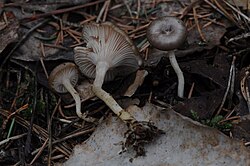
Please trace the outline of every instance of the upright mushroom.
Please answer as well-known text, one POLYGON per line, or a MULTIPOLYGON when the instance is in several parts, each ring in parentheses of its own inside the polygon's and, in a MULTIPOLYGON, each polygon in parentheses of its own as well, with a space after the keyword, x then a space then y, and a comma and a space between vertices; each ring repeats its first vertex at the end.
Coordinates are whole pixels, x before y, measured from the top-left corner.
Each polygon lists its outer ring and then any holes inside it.
POLYGON ((81 113, 81 104, 80 97, 78 93, 74 88, 75 85, 77 84, 78 80, 79 73, 77 68, 75 64, 70 62, 66 62, 66 63, 61 64, 53 69, 54 70, 50 73, 49 80, 49 86, 58 93, 65 93, 69 92, 71 94, 75 101, 76 105, 76 113, 78 116, 86 121, 94 122, 92 121, 94 120, 90 118, 86 118, 86 115, 81 113))
POLYGON ((108 22, 100 24, 92 23, 86 24, 83 28, 83 38, 86 43, 86 47, 74 47, 75 57, 75 62, 83 74, 91 78, 94 78, 93 88, 92 88, 97 97, 103 100, 117 116, 121 118, 124 122, 128 124, 131 132, 137 136, 136 139, 145 136, 149 133, 154 137, 156 129, 153 131, 154 126, 150 125, 150 123, 142 123, 138 122, 135 118, 122 108, 119 105, 113 98, 112 96, 102 89, 103 82, 112 80, 116 76, 120 75, 121 76, 127 75, 137 70, 141 64, 141 60, 138 55, 137 49, 127 35, 122 31, 111 23, 108 22))
POLYGON ((182 72, 177 62, 175 55, 174 50, 180 47, 184 42, 186 38, 187 31, 185 26, 183 22, 179 19, 175 17, 169 16, 165 16, 152 21, 147 30, 147 38, 150 44, 159 50, 168 51, 168 56, 170 60, 170 62, 173 68, 177 75, 178 79, 178 93, 177 93, 179 97, 183 98, 184 94, 184 77, 182 72))

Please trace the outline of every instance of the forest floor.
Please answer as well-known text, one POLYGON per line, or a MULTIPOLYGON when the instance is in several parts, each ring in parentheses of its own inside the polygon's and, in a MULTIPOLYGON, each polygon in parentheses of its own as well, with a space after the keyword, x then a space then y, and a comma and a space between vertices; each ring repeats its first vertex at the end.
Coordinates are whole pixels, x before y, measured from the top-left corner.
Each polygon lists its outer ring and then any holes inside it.
MULTIPOLYGON (((249 78, 250 70, 250 16, 249 1, 245 0, 115 0, 82 1, 72 0, 66 0, 57 3, 31 0, 27 1, 8 1, 0 0, 0 125, 0 165, 52 165, 57 162, 66 161, 72 153, 74 146, 88 139, 99 123, 86 122, 76 116, 74 102, 70 94, 59 94, 54 92, 48 84, 49 73, 58 65, 65 62, 74 62, 73 47, 82 46, 86 43, 82 39, 82 26, 90 22, 102 23, 108 21, 114 24, 126 33, 136 46, 143 61, 140 71, 147 71, 147 76, 138 79, 143 82, 141 86, 137 87, 131 97, 123 96, 129 86, 134 83, 135 73, 123 78, 118 78, 113 81, 105 83, 103 87, 108 92, 119 102, 129 98, 137 105, 141 107, 147 102, 174 110, 203 124, 216 128, 230 137, 240 139, 246 146, 250 146, 250 119, 248 115, 250 110, 249 78), (188 31, 187 38, 183 46, 175 51, 178 63, 184 74, 185 81, 184 98, 178 98, 177 93, 178 79, 165 53, 152 47, 147 40, 146 31, 149 24, 154 20, 163 16, 174 16, 180 18, 184 23, 188 31)), ((106 118, 111 112, 104 102, 88 93, 82 101, 82 112, 100 121, 106 118)), ((93 80, 81 75, 79 83, 85 81, 86 86, 91 85, 93 80)))

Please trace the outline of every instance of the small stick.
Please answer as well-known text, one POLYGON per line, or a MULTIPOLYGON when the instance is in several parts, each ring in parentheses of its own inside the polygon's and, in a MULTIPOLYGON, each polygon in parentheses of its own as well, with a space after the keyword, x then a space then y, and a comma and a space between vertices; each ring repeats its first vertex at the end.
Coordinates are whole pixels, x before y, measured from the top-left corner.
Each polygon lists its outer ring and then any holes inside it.
POLYGON ((226 17, 230 20, 236 25, 239 27, 240 27, 237 21, 234 21, 236 20, 232 17, 231 16, 221 5, 217 0, 214 0, 215 4, 223 11, 226 17))
POLYGON ((188 99, 190 99, 192 95, 195 83, 193 82, 189 92, 188 95, 188 99))
POLYGON ((69 31, 71 30, 66 30, 66 31, 78 44, 82 42, 74 35, 74 34, 69 31))
MULTIPOLYGON (((240 11, 238 10, 233 6, 229 3, 227 1, 223 0, 225 4, 229 6, 230 8, 236 12, 245 19, 248 21, 246 22, 250 22, 250 18, 248 17, 240 11)), ((248 3, 249 3, 249 2, 248 1, 248 3)))
POLYGON ((228 82, 227 88, 223 98, 220 106, 216 114, 217 115, 219 115, 222 109, 222 107, 223 107, 226 100, 227 95, 230 89, 231 84, 233 77, 232 79, 233 72, 233 68, 235 68, 235 62, 236 58, 234 55, 231 66, 230 71, 228 82))
POLYGON ((9 114, 4 122, 3 121, 2 128, 5 129, 6 127, 6 125, 10 118, 11 119, 15 114, 19 113, 19 112, 27 109, 29 105, 27 104, 24 105, 18 109, 14 112, 9 114))
POLYGON ((208 0, 204 0, 204 1, 218 12, 222 15, 226 17, 225 15, 221 10, 208 0))
POLYGON ((41 148, 39 148, 39 150, 37 154, 35 156, 30 163, 31 166, 41 154, 45 148, 49 139, 47 138, 43 144, 41 148))
POLYGON ((222 120, 218 122, 220 124, 227 121, 238 119, 240 119, 241 116, 232 116, 234 117, 230 117, 222 120))
POLYGON ((103 5, 100 11, 96 20, 96 23, 99 23, 103 14, 105 9, 107 5, 107 1, 108 2, 107 0, 103 5))
POLYGON ((107 2, 105 10, 102 21, 105 22, 107 17, 107 14, 109 10, 110 2, 112 1, 108 0, 109 1, 105 2, 106 4, 107 2))
POLYGON ((41 42, 40 44, 41 48, 42 56, 39 58, 42 66, 45 74, 48 80, 49 76, 47 70, 44 63, 43 58, 45 58, 46 57, 43 43, 41 42))
POLYGON ((141 4, 141 0, 137 0, 137 12, 136 19, 138 19, 140 15, 141 4))
POLYGON ((42 44, 46 47, 50 47, 64 50, 69 51, 69 48, 68 48, 58 45, 51 44, 45 43, 42 44))
POLYGON ((197 16, 196 9, 198 7, 193 7, 193 11, 195 22, 196 25, 199 33, 202 40, 202 41, 206 42, 206 40, 201 30, 197 16))
POLYGON ((27 133, 23 133, 25 134, 22 134, 10 137, 1 141, 0 142, 0 146, 1 146, 9 142, 10 141, 15 140, 21 138, 26 135, 27 135, 27 133))
POLYGON ((60 139, 58 139, 52 142, 52 144, 54 144, 62 142, 67 140, 81 135, 86 134, 93 132, 93 131, 97 128, 93 127, 89 129, 87 129, 83 131, 78 132, 64 137, 60 139))
POLYGON ((128 33, 130 35, 131 34, 139 31, 145 29, 149 26, 150 23, 148 23, 146 24, 141 26, 133 30, 128 33))
POLYGON ((64 9, 60 9, 45 13, 41 14, 39 14, 31 16, 26 17, 21 20, 21 21, 30 20, 34 20, 39 18, 46 17, 50 16, 64 13, 76 10, 87 7, 95 5, 105 1, 106 0, 97 0, 99 1, 91 2, 86 4, 75 6, 68 8, 64 9))
POLYGON ((129 1, 123 0, 124 5, 125 3, 126 9, 127 9, 129 14, 132 19, 133 17, 133 15, 129 5, 126 3, 129 1))
POLYGON ((244 39, 250 37, 250 32, 246 33, 245 33, 234 37, 229 39, 226 43, 228 44, 228 43, 242 39, 244 39))

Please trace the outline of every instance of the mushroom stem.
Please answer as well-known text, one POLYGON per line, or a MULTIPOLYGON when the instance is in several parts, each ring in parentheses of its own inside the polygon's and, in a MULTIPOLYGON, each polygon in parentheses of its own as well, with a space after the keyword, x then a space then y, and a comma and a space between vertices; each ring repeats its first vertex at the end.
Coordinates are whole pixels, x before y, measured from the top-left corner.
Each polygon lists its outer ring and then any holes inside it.
POLYGON ((132 115, 127 112, 122 108, 121 107, 114 99, 110 94, 105 91, 100 87, 93 85, 92 89, 94 93, 95 93, 97 97, 104 101, 109 108, 120 118, 126 123, 132 123, 136 121, 136 120, 132 115))
POLYGON ((96 76, 93 84, 94 84, 95 87, 102 87, 107 70, 108 72, 109 67, 108 63, 104 62, 98 62, 96 66, 96 76))
POLYGON ((76 113, 78 117, 88 122, 93 122, 96 120, 93 118, 87 118, 86 115, 81 113, 81 102, 80 97, 78 93, 74 88, 71 83, 70 80, 66 79, 65 80, 64 78, 63 83, 64 86, 67 90, 72 96, 75 101, 76 107, 76 113))
POLYGON ((76 105, 76 112, 79 117, 82 117, 81 109, 81 105, 80 96, 79 97, 78 93, 71 84, 70 81, 71 80, 65 79, 63 81, 64 88, 65 87, 72 96, 75 101, 76 105))
POLYGON ((169 59, 172 66, 174 70, 177 75, 178 79, 178 92, 177 92, 179 97, 182 98, 183 98, 184 94, 184 77, 183 73, 180 68, 176 59, 174 51, 169 51, 169 59))
POLYGON ((105 62, 98 62, 96 66, 96 76, 93 85, 92 89, 96 96, 98 97, 105 102, 108 107, 119 117, 125 122, 127 123, 132 121, 134 120, 135 122, 135 118, 127 112, 122 108, 120 106, 114 99, 111 95, 102 89, 102 87, 106 73, 109 68, 108 64, 105 62))

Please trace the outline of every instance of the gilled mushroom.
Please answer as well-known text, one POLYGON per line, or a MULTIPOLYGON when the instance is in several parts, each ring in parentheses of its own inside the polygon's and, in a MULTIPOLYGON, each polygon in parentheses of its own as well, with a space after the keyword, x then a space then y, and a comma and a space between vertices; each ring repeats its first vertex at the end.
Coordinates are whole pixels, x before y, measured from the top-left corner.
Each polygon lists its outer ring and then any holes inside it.
POLYGON ((100 98, 118 115, 124 120, 130 116, 122 116, 125 114, 127 114, 114 100, 109 94, 102 90, 102 87, 104 80, 107 81, 113 80, 115 76, 122 75, 124 76, 137 70, 141 64, 141 60, 137 54, 137 50, 131 41, 126 34, 111 23, 107 22, 102 24, 97 24, 93 23, 87 24, 83 27, 83 38, 87 44, 86 47, 74 47, 75 57, 75 62, 83 74, 91 78, 95 78, 93 85, 93 90, 96 95, 100 98), (121 112, 125 112, 123 113, 121 116, 121 112))
MULTIPOLYGON (((74 49, 75 55, 75 62, 83 74, 91 78, 94 78, 94 81, 92 89, 96 95, 106 103, 112 111, 126 123, 133 132, 131 133, 139 132, 134 135, 137 135, 139 139, 141 135, 145 136, 145 132, 152 133, 151 128, 156 128, 151 125, 146 125, 146 123, 142 123, 138 122, 135 118, 122 108, 120 106, 113 98, 111 95, 102 89, 103 82, 112 80, 116 76, 120 75, 121 76, 127 75, 137 70, 142 62, 138 55, 137 50, 127 35, 122 31, 111 23, 107 22, 106 23, 98 24, 93 23, 87 24, 83 27, 83 38, 86 43, 86 47, 77 47, 74 49)), ((153 136, 155 134, 150 134, 153 136)))
POLYGON ((168 51, 168 56, 170 60, 170 62, 173 68, 177 75, 178 79, 178 96, 182 98, 183 98, 184 94, 184 77, 182 72, 177 62, 174 51, 178 48, 183 44, 185 40, 187 35, 187 31, 185 26, 183 22, 179 19, 175 17, 169 16, 165 16, 152 21, 147 30, 147 38, 150 44, 159 50, 168 51))
POLYGON ((83 29, 83 38, 87 43, 86 47, 74 47, 75 55, 75 62, 83 74, 91 78, 95 78, 94 85, 101 87, 104 81, 108 81, 113 80, 115 76, 124 76, 130 74, 138 69, 142 62, 139 56, 136 48, 132 42, 126 34, 118 28, 111 23, 107 22, 106 23, 100 24, 91 23, 84 26, 83 29))
POLYGON ((79 117, 87 121, 93 122, 94 121, 90 118, 86 118, 86 115, 81 113, 81 104, 80 97, 78 93, 74 88, 75 85, 77 84, 78 80, 79 73, 77 68, 75 64, 70 62, 66 62, 66 63, 61 64, 53 69, 54 70, 50 73, 49 80, 48 79, 50 88, 52 89, 58 93, 65 93, 69 92, 72 96, 75 101, 76 105, 76 113, 78 116, 79 117))

